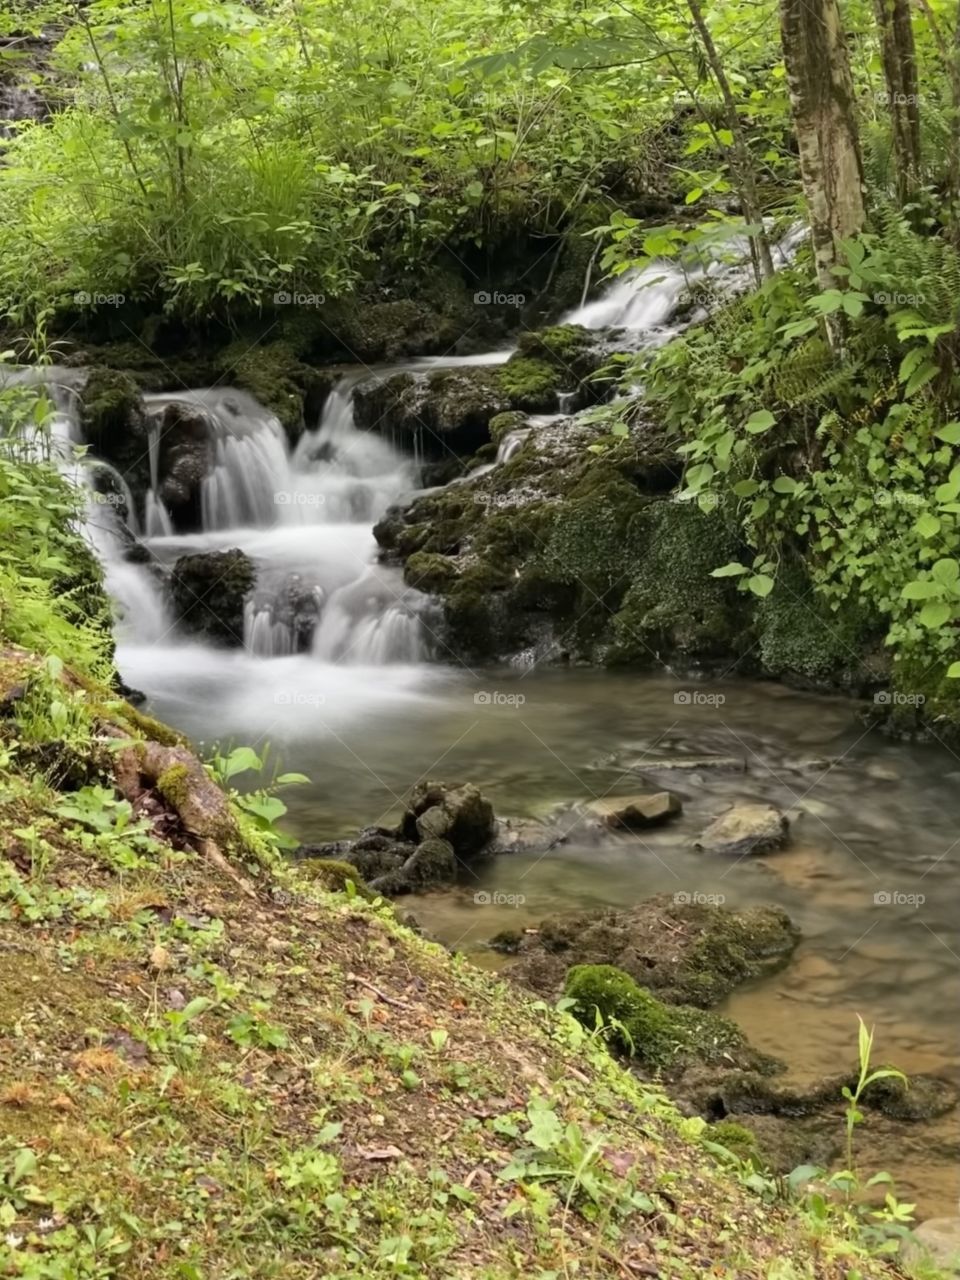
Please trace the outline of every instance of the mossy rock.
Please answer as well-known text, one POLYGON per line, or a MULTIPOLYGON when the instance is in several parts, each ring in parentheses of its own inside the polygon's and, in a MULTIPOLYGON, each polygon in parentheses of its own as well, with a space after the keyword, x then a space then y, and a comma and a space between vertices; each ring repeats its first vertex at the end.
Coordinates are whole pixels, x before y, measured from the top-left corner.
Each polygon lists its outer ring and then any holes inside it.
POLYGON ((537 931, 524 937, 518 959, 504 970, 517 981, 548 997, 562 986, 564 972, 573 964, 615 965, 667 1003, 710 1008, 746 980, 769 974, 787 962, 800 936, 785 912, 774 906, 754 906, 735 911, 707 904, 677 903, 669 895, 661 895, 624 910, 606 908, 551 917, 541 921, 537 931))
POLYGON ((244 601, 256 583, 256 571, 252 560, 239 548, 229 550, 199 553, 182 557, 176 561, 170 577, 170 592, 177 620, 184 630, 228 646, 243 647, 244 601))
POLYGON ((571 375, 561 367, 542 359, 514 355, 498 372, 498 382, 512 409, 533 412, 554 412, 558 405, 558 392, 576 383, 571 375))
POLYGON ((748 601, 726 580, 711 577, 713 569, 738 557, 738 542, 719 511, 703 512, 693 503, 659 499, 649 502, 633 526, 632 534, 641 547, 636 556, 632 582, 613 621, 614 644, 609 661, 647 663, 653 653, 700 659, 715 657, 725 659, 749 646, 745 638, 750 626, 748 601))
POLYGON ((373 901, 377 895, 371 891, 355 866, 335 859, 313 858, 306 858, 296 862, 296 870, 300 876, 318 884, 324 889, 331 892, 347 892, 346 886, 349 881, 354 885, 357 895, 368 901, 373 901))
POLYGON ((495 415, 489 423, 489 431, 492 443, 499 446, 505 436, 514 431, 523 429, 527 423, 527 414, 517 410, 511 410, 495 415))
POLYGON ((306 425, 315 424, 319 419, 324 401, 337 377, 337 371, 312 367, 298 358, 291 346, 284 342, 275 342, 251 347, 249 343, 242 342, 231 345, 218 354, 219 375, 225 382, 246 390, 279 419, 292 443, 296 442, 306 425))
POLYGON ((669 1006, 659 1000, 621 969, 608 965, 579 965, 570 969, 565 978, 564 995, 576 1001, 576 1015, 590 1030, 595 1026, 597 1011, 611 1030, 611 1040, 624 1052, 651 1070, 681 1071, 692 1063, 708 1065, 738 1061, 755 1069, 773 1069, 779 1064, 750 1047, 739 1028, 730 1020, 700 1009, 687 1006, 669 1006))
POLYGON ((132 374, 117 369, 98 367, 92 369, 86 379, 81 400, 81 419, 85 438, 93 454, 109 462, 121 472, 136 496, 141 496, 149 486, 149 464, 147 446, 147 420, 140 388, 132 374))
POLYGON ((884 631, 877 619, 871 620, 857 601, 850 601, 834 613, 817 597, 801 565, 781 565, 773 592, 756 607, 756 625, 759 638, 758 651, 764 672, 779 677, 789 677, 817 687, 841 687, 857 693, 865 683, 863 655, 879 645, 884 631))
POLYGON ((548 327, 544 329, 522 333, 517 339, 518 357, 529 358, 553 364, 565 375, 567 382, 573 386, 593 372, 602 363, 603 357, 595 332, 578 325, 568 324, 548 327))
POLYGON ((722 1120, 714 1123, 703 1134, 704 1140, 720 1145, 741 1159, 746 1160, 760 1156, 757 1136, 751 1129, 734 1121, 722 1120))
POLYGON ((458 575, 456 565, 447 557, 429 552, 421 551, 413 554, 407 561, 404 567, 404 579, 407 584, 419 590, 430 593, 437 593, 447 588, 456 580, 458 575))

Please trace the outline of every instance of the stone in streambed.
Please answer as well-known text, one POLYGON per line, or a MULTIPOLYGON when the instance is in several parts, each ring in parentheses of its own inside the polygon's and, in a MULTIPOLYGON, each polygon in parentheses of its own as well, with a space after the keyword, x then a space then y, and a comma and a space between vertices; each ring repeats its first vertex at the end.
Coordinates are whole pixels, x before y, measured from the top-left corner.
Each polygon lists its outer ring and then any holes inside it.
POLYGON ((602 797, 584 805, 585 813, 605 827, 616 829, 640 829, 663 825, 682 812, 682 806, 678 797, 669 791, 625 796, 602 797))
POLYGON ((580 964, 617 966, 665 1002, 710 1007, 745 980, 772 972, 786 963, 800 936, 784 911, 772 906, 756 906, 734 911, 716 905, 686 901, 663 894, 625 910, 606 908, 545 918, 536 930, 526 931, 519 945, 517 960, 504 970, 511 978, 547 997, 559 994, 568 967, 580 964))
POLYGON ((419 784, 414 790, 400 827, 403 837, 412 841, 436 838, 448 840, 459 857, 470 857, 488 845, 495 833, 496 822, 492 805, 473 784, 450 784, 432 781, 419 784))
POLYGON ((176 561, 168 584, 177 621, 184 631, 230 646, 242 647, 244 628, 244 601, 255 585, 256 573, 252 560, 241 549, 235 549, 194 554, 182 557, 176 561))
POLYGON ((750 804, 737 804, 709 824, 693 846, 701 852, 735 858, 761 855, 784 847, 789 837, 789 823, 786 816, 772 805, 750 804))

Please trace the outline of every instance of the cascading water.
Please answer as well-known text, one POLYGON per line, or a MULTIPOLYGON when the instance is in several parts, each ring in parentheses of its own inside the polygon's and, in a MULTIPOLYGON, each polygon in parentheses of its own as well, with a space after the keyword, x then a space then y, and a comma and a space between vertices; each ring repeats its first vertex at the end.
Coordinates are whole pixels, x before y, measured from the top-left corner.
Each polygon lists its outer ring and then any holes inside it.
MULTIPOLYGON (((706 300, 715 296, 727 296, 748 286, 752 277, 749 265, 749 242, 741 235, 722 244, 723 254, 710 253, 687 265, 658 259, 638 271, 627 272, 599 297, 572 310, 563 316, 561 323, 577 324, 589 329, 622 329, 637 334, 645 347, 662 345, 689 324, 706 316, 706 300), (690 297, 694 305, 684 324, 668 324, 686 297, 690 297), (698 289, 705 296, 698 300, 698 289)), ((807 233, 804 225, 798 224, 787 232, 772 248, 775 264, 788 264, 807 233)))

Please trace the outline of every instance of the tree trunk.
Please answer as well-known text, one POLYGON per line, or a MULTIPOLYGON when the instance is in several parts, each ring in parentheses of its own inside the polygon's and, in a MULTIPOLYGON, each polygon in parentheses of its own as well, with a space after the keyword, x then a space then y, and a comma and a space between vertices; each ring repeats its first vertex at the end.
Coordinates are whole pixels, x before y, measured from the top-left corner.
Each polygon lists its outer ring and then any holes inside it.
POLYGON ((780 0, 782 43, 795 130, 797 135, 802 182, 807 205, 818 280, 822 289, 837 287, 834 268, 839 264, 839 242, 861 231, 865 221, 864 175, 854 108, 852 79, 843 28, 836 0, 780 0))
POLYGON ((724 103, 727 126, 733 138, 733 155, 739 193, 746 221, 759 227, 754 239, 758 278, 773 277, 774 271, 769 242, 762 220, 762 212, 757 191, 754 165, 736 103, 719 54, 703 15, 700 0, 687 0, 687 5, 702 45, 709 66, 720 91, 724 103))
POLYGON ((881 34, 881 52, 892 131, 898 197, 901 204, 911 202, 919 187, 921 154, 919 97, 915 43, 908 0, 874 0, 876 18, 881 34))

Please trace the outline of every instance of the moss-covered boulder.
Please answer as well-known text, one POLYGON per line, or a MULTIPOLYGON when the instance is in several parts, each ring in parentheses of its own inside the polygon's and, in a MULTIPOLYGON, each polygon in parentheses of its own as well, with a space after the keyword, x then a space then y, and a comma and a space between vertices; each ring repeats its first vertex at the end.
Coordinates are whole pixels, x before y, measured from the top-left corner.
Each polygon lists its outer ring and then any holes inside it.
POLYGON ((256 571, 253 563, 243 551, 235 548, 230 550, 192 554, 176 560, 169 581, 169 590, 178 625, 186 632, 229 646, 240 647, 244 643, 244 602, 256 584, 256 571))
POLYGON ((314 857, 298 860, 296 867, 298 874, 305 879, 318 884, 323 888, 332 892, 346 892, 348 884, 352 885, 357 895, 366 900, 373 900, 377 895, 370 890, 356 866, 341 860, 314 857))
POLYGON ((604 355, 597 332, 574 324, 561 324, 538 330, 526 331, 520 334, 517 340, 517 358, 531 359, 552 364, 563 373, 567 389, 572 389, 593 373, 603 363, 604 355))
POLYGON ((749 615, 746 601, 727 580, 710 577, 713 569, 738 557, 738 543, 718 511, 703 512, 693 503, 664 500, 649 503, 637 517, 634 534, 642 546, 631 583, 612 621, 613 645, 608 659, 612 662, 646 663, 653 652, 695 659, 725 658, 749 646, 749 615))
POLYGON ((708 904, 680 903, 663 894, 626 910, 608 908, 547 918, 534 931, 524 935, 517 959, 504 971, 515 980, 549 997, 561 989, 567 969, 575 965, 610 965, 622 970, 665 1002, 707 1008, 716 1003, 742 982, 772 972, 787 962, 800 935, 784 911, 774 906, 749 907, 736 911, 708 904))
POLYGON ((496 372, 489 368, 441 368, 426 374, 398 373, 384 380, 373 379, 357 387, 354 394, 354 406, 357 424, 362 428, 386 434, 422 456, 441 458, 451 453, 469 457, 490 440, 488 425, 493 417, 510 408, 509 400, 498 384, 496 372))
POLYGON ((253 395, 257 401, 276 416, 283 426, 291 443, 295 444, 306 426, 315 426, 318 421, 327 395, 339 376, 337 369, 319 368, 300 359, 290 344, 282 341, 253 345, 244 340, 223 348, 217 355, 218 376, 225 384, 239 387, 253 395))
POLYGON ((458 575, 457 567, 450 558, 424 551, 413 553, 404 566, 404 580, 410 586, 422 591, 430 593, 449 587, 458 575))
POLYGON ((678 1074, 691 1064, 709 1065, 738 1063, 755 1071, 773 1071, 780 1064, 750 1047, 739 1028, 730 1020, 695 1007, 666 1005, 622 970, 612 965, 575 965, 566 974, 563 994, 574 1001, 573 1012, 590 1030, 596 1026, 598 1014, 613 1043, 648 1069, 678 1074))
POLYGON ((148 437, 148 424, 141 391, 132 374, 112 368, 94 367, 86 377, 81 398, 81 420, 85 439, 94 455, 111 463, 124 477, 136 498, 142 498, 149 484, 148 437))

